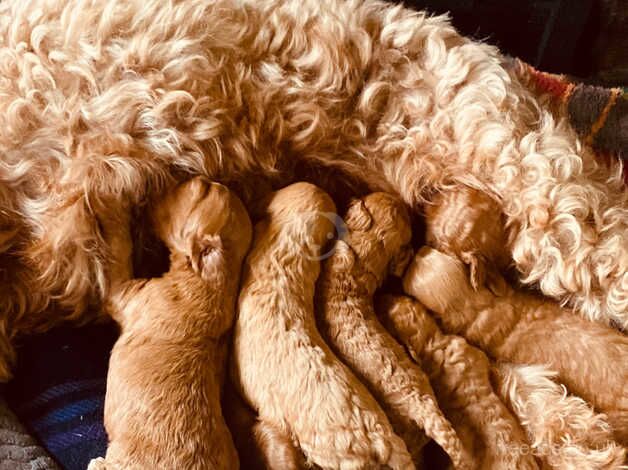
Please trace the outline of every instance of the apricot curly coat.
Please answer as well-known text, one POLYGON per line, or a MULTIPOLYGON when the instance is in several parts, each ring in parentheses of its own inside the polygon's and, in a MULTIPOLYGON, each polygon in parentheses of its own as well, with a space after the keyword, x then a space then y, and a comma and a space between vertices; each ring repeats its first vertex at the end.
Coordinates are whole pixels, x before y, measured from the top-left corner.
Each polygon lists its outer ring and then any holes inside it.
POLYGON ((600 165, 563 117, 556 117, 502 65, 503 58, 494 47, 459 36, 447 19, 374 0, 7 0, 0 3, 0 240, 3 281, 0 285, 0 378, 9 378, 14 337, 46 329, 64 320, 89 321, 84 306, 101 300, 107 291, 107 248, 95 219, 98 212, 118 211, 126 202, 136 208, 170 181, 200 175, 255 193, 260 177, 287 185, 301 166, 332 169, 373 189, 397 193, 413 207, 435 190, 454 191, 462 185, 482 190, 498 203, 512 232, 511 254, 524 282, 537 284, 544 293, 571 304, 589 318, 628 324, 628 194, 623 187, 620 164, 600 165))
POLYGON ((485 354, 467 343, 462 337, 443 333, 421 304, 405 296, 381 295, 376 302, 377 313, 384 323, 407 349, 412 357, 428 374, 437 396, 439 405, 456 430, 473 458, 473 469, 496 470, 539 470, 533 456, 517 450, 527 446, 526 436, 515 418, 496 394, 491 383, 489 361, 485 354))
POLYGON ((138 470, 152 468, 218 469, 231 470, 238 467, 238 456, 221 411, 221 395, 230 329, 234 318, 240 268, 252 237, 251 223, 242 202, 222 185, 206 183, 197 178, 174 189, 154 210, 155 230, 171 251, 170 270, 161 277, 150 279, 130 279, 130 240, 124 243, 124 225, 108 220, 102 223, 109 242, 118 248, 114 254, 116 270, 111 292, 106 304, 107 311, 120 325, 122 333, 112 349, 105 402, 104 421, 109 440, 105 459, 93 460, 90 469, 138 470))
POLYGON ((394 432, 385 414, 372 396, 347 367, 339 361, 321 337, 316 327, 314 312, 314 289, 320 270, 320 259, 323 247, 334 233, 333 216, 336 210, 334 203, 326 193, 311 184, 295 183, 272 194, 260 208, 262 219, 256 224, 253 245, 244 265, 242 285, 238 302, 238 317, 235 325, 233 353, 233 376, 245 399, 258 412, 260 425, 271 430, 270 434, 291 441, 303 451, 309 462, 325 469, 350 469, 373 468, 385 465, 395 470, 415 468, 404 443, 394 432))
POLYGON ((501 363, 494 366, 492 370, 492 377, 499 394, 516 415, 526 430, 530 441, 530 447, 511 451, 532 452, 551 468, 566 470, 625 470, 627 463, 627 449, 614 441, 612 430, 603 414, 598 414, 581 398, 569 394, 563 385, 556 382, 556 373, 540 365, 518 365, 507 363, 501 363))
POLYGON ((557 373, 560 381, 571 392, 587 401, 598 411, 606 414, 617 441, 625 446, 628 441, 628 336, 604 325, 588 321, 562 308, 554 302, 525 292, 516 291, 504 283, 504 293, 496 295, 486 288, 472 289, 467 273, 460 261, 433 249, 424 247, 415 256, 404 277, 404 290, 437 315, 446 332, 461 335, 494 359, 519 364, 544 364, 557 373))
POLYGON ((317 323, 325 340, 339 357, 371 391, 389 417, 393 427, 405 441, 415 461, 419 460, 422 447, 426 442, 425 434, 434 440, 447 452, 456 468, 472 468, 470 458, 452 426, 442 414, 427 376, 379 322, 373 309, 373 295, 389 273, 402 274, 412 255, 410 220, 406 209, 398 199, 385 193, 374 193, 352 203, 343 218, 348 232, 335 243, 330 257, 325 261, 316 290, 317 323))

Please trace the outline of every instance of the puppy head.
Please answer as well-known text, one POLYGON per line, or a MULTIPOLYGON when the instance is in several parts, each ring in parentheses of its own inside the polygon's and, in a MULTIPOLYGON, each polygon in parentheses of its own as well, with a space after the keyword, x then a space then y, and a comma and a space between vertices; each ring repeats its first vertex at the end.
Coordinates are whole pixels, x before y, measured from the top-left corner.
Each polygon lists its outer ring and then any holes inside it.
POLYGON ((439 314, 443 314, 461 304, 465 299, 472 298, 475 294, 471 287, 465 267, 458 259, 426 246, 420 249, 410 264, 403 279, 403 287, 405 292, 412 296, 430 310, 439 314))
POLYGON ((230 266, 239 266, 248 249, 252 235, 251 223, 246 210, 240 200, 222 184, 207 182, 198 177, 179 185, 156 205, 152 215, 153 223, 157 234, 172 252, 187 256, 193 269, 205 279, 214 278, 217 273, 222 272, 230 266))
POLYGON ((437 194, 425 208, 426 224, 426 243, 440 251, 457 257, 470 267, 472 285, 476 289, 485 282, 486 276, 490 274, 490 270, 502 271, 510 263, 510 256, 507 246, 507 241, 500 205, 484 193, 467 187, 461 187, 451 191, 437 194))
POLYGON ((401 276, 412 255, 410 244, 411 240, 411 230, 409 214, 404 204, 394 196, 386 193, 373 193, 362 199, 353 201, 347 211, 345 218, 345 223, 349 232, 347 243, 353 251, 357 262, 377 278, 378 282, 382 282, 386 275, 390 273, 401 276))
POLYGON ((285 187, 271 194, 257 207, 255 216, 265 218, 279 230, 292 226, 298 227, 298 232, 303 234, 303 236, 311 240, 320 247, 333 237, 336 208, 334 202, 326 192, 311 183, 298 182, 285 187))

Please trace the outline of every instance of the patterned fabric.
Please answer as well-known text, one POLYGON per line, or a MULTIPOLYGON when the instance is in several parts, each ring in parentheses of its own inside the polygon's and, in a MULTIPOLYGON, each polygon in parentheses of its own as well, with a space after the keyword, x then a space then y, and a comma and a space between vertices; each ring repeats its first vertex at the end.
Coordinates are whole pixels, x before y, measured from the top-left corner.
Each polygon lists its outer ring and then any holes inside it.
POLYGON ((530 65, 516 59, 508 61, 507 66, 518 76, 520 80, 538 94, 547 97, 555 110, 559 113, 566 113, 572 126, 585 142, 590 145, 601 154, 614 156, 624 159, 628 159, 628 96, 625 89, 619 88, 607 88, 585 84, 564 75, 557 75, 538 71, 530 65))
POLYGON ((56 329, 46 334, 28 338, 21 346, 18 353, 19 362, 14 380, 8 384, 6 391, 7 400, 21 421, 50 454, 67 470, 85 470, 91 458, 105 455, 107 439, 103 424, 103 411, 109 353, 118 333, 112 325, 94 325, 89 327, 56 329))
POLYGON ((55 463, 48 455, 44 449, 39 446, 20 423, 17 418, 9 409, 5 401, 0 399, 0 470, 57 470, 58 466, 55 463))

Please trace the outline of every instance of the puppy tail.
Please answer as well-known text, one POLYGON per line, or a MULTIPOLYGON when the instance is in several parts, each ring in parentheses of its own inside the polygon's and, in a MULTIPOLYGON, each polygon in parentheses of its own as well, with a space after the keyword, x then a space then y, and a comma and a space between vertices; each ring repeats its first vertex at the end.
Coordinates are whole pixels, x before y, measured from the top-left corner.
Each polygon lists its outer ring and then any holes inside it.
POLYGON ((426 434, 434 440, 449 456, 456 470, 473 469, 473 460, 451 424, 443 414, 434 398, 429 396, 424 396, 421 402, 421 409, 417 410, 417 415, 423 418, 416 421, 424 429, 426 434))
POLYGON ((543 459, 551 468, 606 469, 621 469, 626 461, 626 449, 613 440, 611 428, 603 415, 595 413, 589 405, 578 397, 568 395, 565 387, 555 382, 556 373, 542 366, 522 366, 510 364, 498 364, 493 367, 492 376, 495 383, 495 389, 501 398, 517 417, 527 433, 534 454, 543 459))

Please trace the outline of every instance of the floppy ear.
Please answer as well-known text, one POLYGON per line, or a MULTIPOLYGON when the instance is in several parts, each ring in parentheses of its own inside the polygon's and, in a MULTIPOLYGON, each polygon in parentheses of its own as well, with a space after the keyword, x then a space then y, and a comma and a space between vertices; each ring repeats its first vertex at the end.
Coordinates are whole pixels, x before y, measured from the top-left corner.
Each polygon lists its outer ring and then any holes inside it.
POLYGON ((366 231, 372 226, 372 218, 370 213, 362 200, 354 200, 351 204, 345 215, 345 222, 348 228, 352 231, 366 231))
POLYGON ((405 246, 391 259, 389 267, 389 273, 394 276, 401 278, 403 275, 407 267, 415 255, 411 245, 409 244, 405 246))
POLYGON ((470 279, 470 283, 474 291, 477 291, 479 288, 484 286, 486 281, 486 261, 479 255, 473 252, 466 251, 459 253, 459 258, 469 267, 470 279))
POLYGON ((198 274, 206 281, 210 281, 221 280, 225 273, 225 261, 223 245, 220 236, 216 235, 204 235, 193 244, 192 251, 191 262, 193 270, 198 274))

